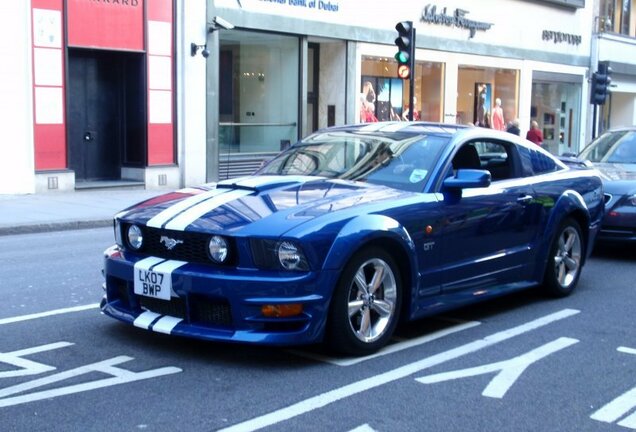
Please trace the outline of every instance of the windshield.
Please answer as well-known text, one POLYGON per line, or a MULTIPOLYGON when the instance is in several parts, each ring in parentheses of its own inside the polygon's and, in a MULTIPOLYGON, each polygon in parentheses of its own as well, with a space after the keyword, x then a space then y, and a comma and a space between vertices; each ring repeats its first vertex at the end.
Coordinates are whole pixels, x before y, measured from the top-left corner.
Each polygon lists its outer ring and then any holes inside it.
POLYGON ((579 154, 580 159, 586 159, 592 162, 603 163, 615 163, 636 164, 636 131, 611 131, 602 135, 594 141, 579 154))
POLYGON ((401 134, 395 133, 391 135, 372 135, 356 132, 326 132, 312 135, 280 154, 255 174, 300 175, 308 175, 374 183, 411 191, 420 191, 445 144, 450 140, 450 136, 401 134))

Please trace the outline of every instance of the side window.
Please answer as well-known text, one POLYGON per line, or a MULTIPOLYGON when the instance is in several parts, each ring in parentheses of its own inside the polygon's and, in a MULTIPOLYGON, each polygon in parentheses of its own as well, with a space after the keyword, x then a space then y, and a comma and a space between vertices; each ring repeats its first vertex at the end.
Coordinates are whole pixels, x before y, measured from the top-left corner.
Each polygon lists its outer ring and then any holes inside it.
POLYGON ((501 142, 484 140, 475 142, 473 144, 478 153, 482 169, 490 171, 493 181, 509 179, 514 177, 514 171, 512 168, 512 159, 508 147, 501 142))
POLYGON ((532 170, 535 175, 547 173, 556 171, 560 168, 555 161, 548 156, 536 150, 530 150, 530 159, 532 170))

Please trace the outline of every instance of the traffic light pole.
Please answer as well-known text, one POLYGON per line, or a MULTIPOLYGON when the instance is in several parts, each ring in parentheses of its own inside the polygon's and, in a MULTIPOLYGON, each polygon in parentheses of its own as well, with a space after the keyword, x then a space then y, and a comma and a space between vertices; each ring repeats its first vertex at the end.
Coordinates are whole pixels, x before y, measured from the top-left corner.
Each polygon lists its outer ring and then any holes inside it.
POLYGON ((414 105, 414 86, 415 64, 415 56, 416 34, 416 30, 414 27, 412 30, 412 40, 410 46, 411 51, 410 60, 410 68, 411 72, 409 78, 409 106, 408 121, 413 121, 414 105))
POLYGON ((413 121, 414 103, 414 82, 415 60, 415 37, 416 33, 412 21, 401 21, 394 27, 398 32, 398 37, 394 40, 399 52, 395 53, 395 58, 398 63, 397 76, 403 80, 408 80, 408 98, 409 104, 408 120, 413 121))
POLYGON ((592 135, 592 139, 595 139, 596 137, 596 131, 598 119, 597 118, 597 109, 598 105, 597 104, 593 104, 593 114, 592 135))

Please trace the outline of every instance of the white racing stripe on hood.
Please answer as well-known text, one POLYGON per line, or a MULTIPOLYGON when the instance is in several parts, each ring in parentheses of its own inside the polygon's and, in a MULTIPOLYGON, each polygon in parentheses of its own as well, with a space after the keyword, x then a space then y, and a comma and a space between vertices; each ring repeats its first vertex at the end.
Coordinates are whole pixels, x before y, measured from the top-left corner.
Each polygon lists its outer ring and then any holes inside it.
POLYGON ((161 228, 163 224, 167 222, 178 214, 199 203, 227 191, 222 189, 215 189, 210 191, 189 197, 181 201, 162 211, 147 222, 146 226, 157 228, 161 228))
POLYGON ((253 193, 253 191, 247 190, 240 189, 236 190, 232 190, 223 194, 215 196, 210 199, 192 207, 177 216, 165 225, 165 229, 183 231, 189 225, 202 216, 226 203, 253 193))

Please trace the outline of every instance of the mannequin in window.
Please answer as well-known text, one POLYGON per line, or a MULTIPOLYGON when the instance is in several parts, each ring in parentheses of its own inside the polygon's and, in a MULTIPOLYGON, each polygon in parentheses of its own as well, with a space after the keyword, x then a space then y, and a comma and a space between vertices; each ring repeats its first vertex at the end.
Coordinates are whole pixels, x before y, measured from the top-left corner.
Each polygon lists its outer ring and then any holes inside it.
POLYGON ((501 104, 501 99, 496 97, 495 102, 495 106, 493 107, 492 118, 492 128, 498 130, 502 130, 502 131, 506 129, 504 120, 503 111, 501 104))
POLYGON ((371 82, 367 80, 363 85, 363 89, 360 95, 360 121, 363 123, 372 122, 376 122, 378 121, 375 115, 375 107, 376 95, 371 82))
MULTIPOLYGON (((413 101, 415 108, 413 112, 413 120, 415 121, 419 121, 420 119, 420 113, 418 109, 417 108, 417 99, 414 95, 413 100, 413 101)), ((403 109, 402 120, 407 121, 408 121, 409 113, 409 106, 405 105, 403 109)))

